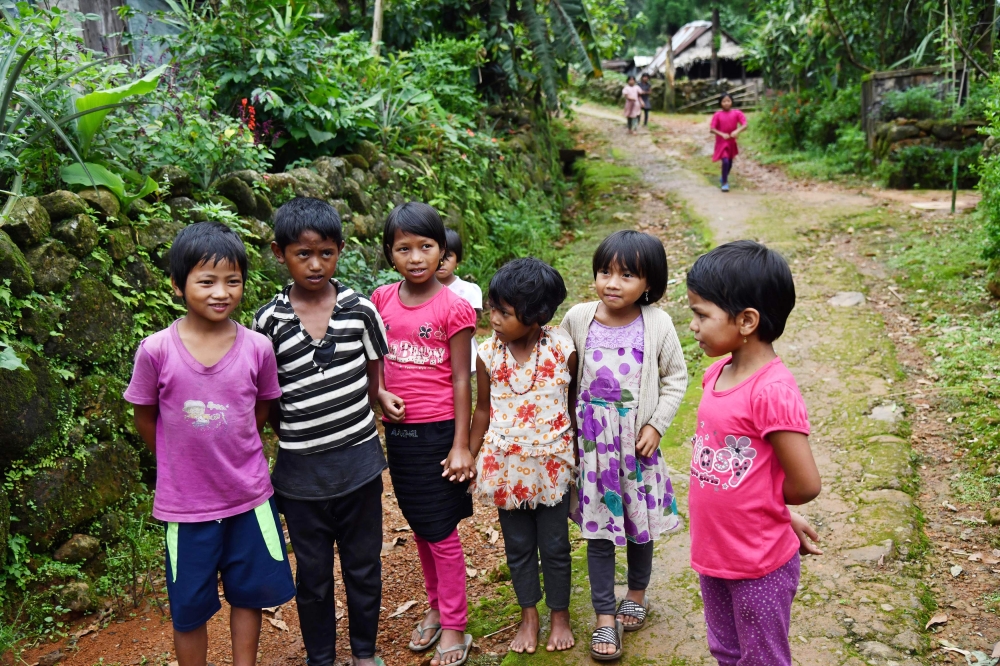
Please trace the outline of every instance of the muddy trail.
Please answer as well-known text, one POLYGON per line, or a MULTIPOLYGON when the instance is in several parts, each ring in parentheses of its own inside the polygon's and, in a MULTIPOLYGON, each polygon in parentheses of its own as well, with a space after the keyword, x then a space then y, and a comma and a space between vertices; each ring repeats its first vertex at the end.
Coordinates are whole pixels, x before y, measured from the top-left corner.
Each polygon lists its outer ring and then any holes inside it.
MULTIPOLYGON (((934 377, 925 373, 929 362, 915 345, 917 320, 904 311, 880 256, 879 238, 861 239, 849 224, 876 209, 907 211, 908 197, 797 181, 742 154, 735 164, 732 192, 719 192, 705 117, 653 115, 650 127, 628 137, 617 110, 582 104, 571 122, 590 161, 629 173, 628 181, 603 194, 556 266, 567 276, 568 305, 594 298, 588 274, 591 253, 599 240, 613 229, 633 227, 659 235, 668 251, 671 287, 661 306, 672 315, 684 342, 688 339, 684 274, 691 261, 708 246, 739 238, 754 238, 780 250, 792 263, 799 302, 775 348, 795 375, 808 403, 813 431, 811 442, 825 485, 820 498, 801 509, 821 534, 824 556, 804 558, 800 590, 793 608, 791 637, 794 662, 802 666, 917 665, 966 658, 937 650, 943 637, 967 649, 990 651, 1000 636, 998 616, 980 611, 982 594, 1000 581, 986 536, 967 528, 981 516, 964 510, 952 496, 949 478, 959 471, 960 455, 952 453, 950 416, 920 392, 934 377), (927 632, 924 624, 943 609, 950 615, 947 623, 927 632), (851 298, 834 298, 846 292, 866 292, 866 301, 853 305, 851 298), (959 560, 966 571, 960 578, 948 573, 959 560), (968 562, 966 556, 981 550, 987 557, 968 562)), ((475 516, 460 527, 469 569, 470 632, 477 638, 470 665, 595 663, 587 655, 593 620, 585 568, 585 547, 574 531, 574 585, 571 609, 577 648, 561 654, 518 655, 506 653, 519 612, 503 567, 503 541, 494 509, 477 505, 475 516)), ((653 611, 646 630, 626 635, 623 664, 714 665, 708 653, 697 578, 689 565, 689 538, 685 529, 658 544, 649 596, 653 611)), ((57 649, 68 666, 169 664, 174 660, 169 620, 153 601, 114 617, 88 617, 69 638, 25 651, 22 664, 48 663, 57 649)), ((404 648, 411 628, 427 607, 415 548, 385 474, 383 553, 384 591, 378 650, 389 666, 427 664, 430 655, 414 655, 404 648)), ((685 519, 690 447, 705 360, 695 348, 688 353, 692 380, 682 408, 662 443, 685 519)), ((265 614, 259 664, 306 664, 294 602, 265 614)), ((219 666, 230 662, 226 606, 210 623, 210 662, 219 666)), ((338 663, 349 663, 347 614, 338 622, 338 663)), ((343 588, 337 584, 338 607, 346 609, 343 588)))

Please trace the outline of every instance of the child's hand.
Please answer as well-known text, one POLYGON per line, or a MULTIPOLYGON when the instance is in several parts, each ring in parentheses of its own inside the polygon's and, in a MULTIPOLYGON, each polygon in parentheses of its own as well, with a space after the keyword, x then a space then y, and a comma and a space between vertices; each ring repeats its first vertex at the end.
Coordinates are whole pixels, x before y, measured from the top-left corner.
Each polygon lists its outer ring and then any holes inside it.
POLYGON ((636 452, 640 455, 647 458, 651 456, 657 449, 661 440, 661 436, 657 430, 651 425, 647 425, 642 428, 636 441, 636 452))
POLYGON ((390 422, 397 423, 402 422, 405 417, 405 406, 403 400, 394 394, 386 390, 379 390, 378 399, 384 415, 390 422))
POLYGON ((468 449, 459 447, 453 447, 450 452, 447 458, 440 462, 444 469, 442 475, 450 481, 454 483, 460 483, 475 478, 475 460, 471 453, 468 449))
POLYGON ((792 527, 800 541, 800 547, 799 552, 803 555, 809 554, 816 555, 822 555, 823 551, 813 544, 820 542, 818 534, 815 530, 804 517, 794 511, 790 511, 792 527))

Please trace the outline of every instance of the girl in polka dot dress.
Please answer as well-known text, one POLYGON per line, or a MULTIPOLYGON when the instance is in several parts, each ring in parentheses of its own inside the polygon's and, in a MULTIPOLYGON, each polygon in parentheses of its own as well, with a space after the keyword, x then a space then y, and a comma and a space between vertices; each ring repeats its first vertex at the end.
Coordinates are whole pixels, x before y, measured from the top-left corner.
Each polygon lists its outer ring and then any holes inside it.
POLYGON ((690 329, 708 357, 726 356, 706 370, 690 469, 689 507, 692 566, 700 575, 709 649, 721 666, 792 666, 788 637, 791 605, 800 579, 800 551, 818 553, 801 534, 817 537, 800 516, 790 512, 787 505, 805 504, 815 498, 821 490, 820 477, 808 443, 809 425, 805 403, 793 377, 775 352, 772 342, 781 335, 796 298, 791 271, 781 255, 753 241, 738 241, 718 247, 697 260, 687 275, 688 298, 693 315, 690 329))
POLYGON ((622 651, 622 631, 636 631, 644 626, 649 608, 645 592, 651 576, 654 541, 663 534, 680 527, 671 482, 658 447, 662 437, 677 411, 686 390, 687 372, 680 343, 669 314, 651 305, 662 297, 667 283, 667 260, 661 241, 636 231, 619 231, 605 239, 594 254, 593 269, 600 302, 576 305, 561 324, 572 337, 580 355, 580 387, 577 407, 579 471, 574 516, 588 545, 588 564, 592 601, 598 619, 591 641, 591 657, 602 662, 620 658, 622 651), (626 549, 628 568, 628 593, 616 607, 614 584, 616 548, 626 549))
POLYGON ((473 495, 497 507, 512 581, 522 612, 522 622, 511 644, 512 651, 534 653, 538 644, 539 616, 535 605, 542 599, 538 568, 539 554, 544 575, 546 603, 551 612, 551 630, 547 651, 566 650, 575 645, 569 621, 571 578, 571 555, 568 528, 569 496, 574 467, 570 398, 576 370, 576 354, 573 342, 565 332, 547 325, 567 293, 560 273, 538 259, 524 258, 507 263, 492 278, 488 291, 493 335, 479 346, 476 360, 478 396, 470 437, 472 453, 477 456, 473 495))

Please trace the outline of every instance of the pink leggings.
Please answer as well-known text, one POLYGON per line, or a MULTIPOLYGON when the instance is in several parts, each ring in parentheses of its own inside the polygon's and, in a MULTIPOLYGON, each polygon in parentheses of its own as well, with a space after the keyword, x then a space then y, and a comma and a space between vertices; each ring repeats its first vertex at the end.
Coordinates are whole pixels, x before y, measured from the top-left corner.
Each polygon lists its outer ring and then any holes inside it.
POLYGON ((432 543, 414 534, 416 544, 424 575, 426 591, 430 607, 439 610, 442 629, 464 631, 467 625, 466 569, 464 555, 457 529, 441 541, 432 543))

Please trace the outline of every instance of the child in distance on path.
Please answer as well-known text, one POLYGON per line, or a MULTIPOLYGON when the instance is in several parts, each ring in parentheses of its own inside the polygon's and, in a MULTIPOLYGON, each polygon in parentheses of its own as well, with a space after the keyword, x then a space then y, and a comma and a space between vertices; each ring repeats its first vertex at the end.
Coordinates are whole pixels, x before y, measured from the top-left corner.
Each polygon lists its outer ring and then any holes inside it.
POLYGON ((477 355, 478 397, 471 433, 473 455, 478 455, 473 495, 497 506, 512 583, 523 613, 519 629, 511 643, 512 651, 535 653, 540 627, 536 606, 542 597, 538 567, 539 555, 544 575, 546 602, 551 612, 551 630, 547 651, 566 650, 575 644, 570 625, 571 554, 568 527, 568 514, 574 463, 570 400, 576 372, 576 352, 571 339, 563 330, 546 325, 567 295, 563 280, 556 270, 536 258, 521 258, 500 267, 489 285, 490 319, 494 334, 479 346, 477 355))
POLYGON ((648 122, 649 113, 652 108, 651 101, 651 90, 650 75, 643 73, 638 84, 641 90, 640 99, 642 107, 643 127, 647 126, 648 122))
POLYGON ((802 532, 816 540, 815 532, 785 506, 808 503, 821 492, 820 477, 808 443, 809 425, 805 403, 791 373, 776 355, 772 343, 781 335, 796 298, 790 267, 779 254, 753 241, 738 241, 718 247, 697 260, 687 275, 688 298, 693 314, 690 326, 700 346, 709 357, 732 354, 706 370, 693 449, 689 503, 692 566, 700 575, 710 651, 721 666, 791 666, 788 636, 791 605, 798 585, 800 570, 799 551, 820 552, 806 544, 802 532))
POLYGON ((627 120, 627 129, 630 134, 634 134, 639 124, 639 118, 642 113, 642 104, 641 100, 642 90, 637 84, 634 75, 627 78, 627 85, 623 88, 622 93, 625 103, 624 114, 627 120))
POLYGON ((724 93, 720 101, 721 109, 714 114, 710 122, 710 132, 716 136, 712 160, 721 162, 721 172, 720 185, 723 192, 729 192, 728 177, 732 167, 733 161, 739 152, 736 137, 746 129, 747 119, 741 110, 733 108, 733 99, 728 93, 724 93))
POLYGON ((274 400, 281 396, 273 350, 268 340, 229 319, 242 298, 247 269, 246 249, 233 231, 218 222, 204 222, 188 226, 177 234, 169 254, 171 281, 175 294, 183 299, 188 313, 169 327, 143 340, 136 353, 133 375, 123 398, 133 404, 136 428, 157 461, 157 482, 152 516, 166 523, 166 578, 174 631, 175 653, 180 666, 205 665, 208 645, 207 621, 220 609, 217 580, 221 574, 225 598, 231 605, 230 624, 234 666, 256 665, 263 608, 282 605, 296 595, 260 435, 274 400))
POLYGON ((577 417, 579 446, 578 505, 572 512, 588 545, 588 566, 597 626, 592 637, 591 657, 602 662, 620 658, 622 632, 643 628, 649 608, 645 593, 651 574, 654 539, 680 526, 672 485, 658 448, 661 438, 677 412, 686 389, 687 374, 683 353, 670 316, 651 305, 661 298, 667 285, 667 258, 661 242, 650 235, 632 231, 618 231, 602 241, 594 255, 593 268, 600 301, 573 306, 561 324, 572 337, 579 355, 577 417), (629 592, 615 610, 614 569, 616 546, 627 548, 629 592))
POLYGON ((253 328, 272 340, 283 394, 270 419, 279 439, 279 452, 271 478, 296 556, 296 605, 310 666, 332 666, 336 659, 336 607, 334 595, 334 546, 339 553, 347 601, 352 659, 354 665, 382 664, 375 652, 381 599, 382 473, 386 464, 371 405, 377 399, 379 361, 388 351, 383 323, 373 304, 333 278, 344 243, 339 215, 329 203, 313 198, 295 198, 275 211, 272 250, 278 262, 286 266, 294 281, 256 312, 253 328))
MULTIPOLYGON (((447 252, 440 268, 437 272, 437 277, 439 281, 468 302, 473 307, 478 321, 483 309, 482 300, 482 291, 478 284, 463 280, 454 274, 463 258, 463 248, 461 238, 455 230, 447 228, 446 232, 447 252)), ((476 349, 475 332, 473 332, 471 365, 471 371, 475 376, 476 368, 476 349)))
POLYGON ((430 609, 413 633, 409 646, 414 652, 426 651, 440 638, 431 666, 466 663, 473 637, 464 633, 467 623, 466 567, 456 524, 474 512, 467 488, 475 473, 475 462, 469 450, 471 336, 477 322, 470 304, 442 285, 436 276, 447 250, 445 227, 437 211, 424 203, 410 202, 396 207, 386 219, 383 235, 383 254, 403 277, 402 282, 377 288, 371 298, 385 322, 389 351, 382 362, 379 396, 386 422, 386 446, 389 468, 398 505, 413 531, 423 571, 430 609))

